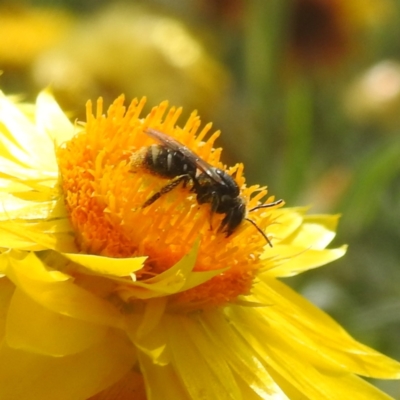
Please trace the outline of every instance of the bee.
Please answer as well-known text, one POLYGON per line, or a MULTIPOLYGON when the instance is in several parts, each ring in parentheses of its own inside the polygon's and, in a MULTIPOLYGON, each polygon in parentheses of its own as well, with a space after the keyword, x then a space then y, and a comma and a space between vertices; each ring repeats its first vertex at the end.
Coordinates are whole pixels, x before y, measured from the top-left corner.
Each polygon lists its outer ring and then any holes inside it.
MULTIPOLYGON (((143 132, 159 143, 145 148, 140 157, 140 165, 151 173, 170 180, 164 187, 145 201, 141 208, 148 207, 163 195, 169 192, 182 183, 184 187, 191 185, 191 191, 195 193, 198 204, 211 204, 210 225, 214 213, 225 214, 218 229, 228 237, 233 233, 244 220, 250 222, 266 240, 272 248, 272 244, 267 236, 254 221, 247 217, 247 213, 263 208, 268 208, 281 204, 284 200, 279 200, 252 208, 247 211, 245 200, 240 194, 240 188, 234 179, 224 171, 209 164, 188 148, 176 140, 160 131, 147 127, 143 132)), ((133 156, 132 163, 137 164, 137 158, 133 156)))

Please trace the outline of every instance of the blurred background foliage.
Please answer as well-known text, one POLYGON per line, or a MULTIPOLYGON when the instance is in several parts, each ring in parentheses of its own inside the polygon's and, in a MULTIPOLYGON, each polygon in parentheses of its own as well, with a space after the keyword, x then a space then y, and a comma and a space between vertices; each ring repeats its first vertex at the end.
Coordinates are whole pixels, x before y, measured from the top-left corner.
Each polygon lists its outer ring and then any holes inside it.
MULTIPOLYGON (((42 87, 50 85, 58 100, 73 118, 84 118, 84 104, 88 98, 105 97, 107 103, 123 92, 128 99, 146 94, 150 106, 167 98, 172 105, 182 105, 186 116, 196 108, 204 122, 214 121, 214 127, 224 132, 219 142, 224 148, 224 161, 228 164, 245 161, 248 182, 268 185, 270 193, 285 199, 288 206, 308 205, 313 213, 342 213, 336 244, 349 243, 348 256, 334 264, 286 281, 341 322, 358 339, 400 360, 400 26, 400 0, 171 0, 124 1, 78 0, 4 1, 0 2, 0 86, 7 94, 16 93, 31 101, 42 87)), ((383 389, 399 399, 400 388, 397 382, 377 382, 383 389)))

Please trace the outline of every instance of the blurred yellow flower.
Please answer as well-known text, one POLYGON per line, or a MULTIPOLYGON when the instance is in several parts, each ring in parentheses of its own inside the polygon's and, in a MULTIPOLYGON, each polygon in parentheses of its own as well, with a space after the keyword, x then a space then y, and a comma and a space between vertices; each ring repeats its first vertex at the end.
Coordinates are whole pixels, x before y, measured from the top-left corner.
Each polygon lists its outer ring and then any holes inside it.
MULTIPOLYGON (((122 90, 128 97, 133 97, 144 92, 152 103, 157 103, 164 99, 164 93, 170 93, 169 100, 176 104, 185 104, 189 109, 194 107, 211 116, 224 100, 232 86, 230 73, 213 54, 217 54, 199 35, 195 35, 184 22, 153 7, 135 2, 109 2, 107 7, 102 7, 95 13, 87 14, 69 30, 67 38, 41 54, 32 65, 31 73, 36 87, 52 86, 56 98, 65 105, 64 109, 77 109, 76 104, 84 105, 87 98, 98 97, 99 93, 110 103, 122 90)), ((83 111, 84 107, 80 106, 78 111, 83 111)), ((78 116, 84 118, 84 112, 78 116)))
POLYGON ((0 61, 2 68, 10 69, 15 68, 27 67, 43 52, 47 50, 67 36, 67 33, 73 22, 73 17, 60 9, 42 8, 23 6, 20 4, 11 6, 3 4, 0 8, 0 36, 7 39, 0 40, 0 61))
POLYGON ((357 342, 329 317, 278 280, 333 261, 344 254, 345 248, 325 249, 334 236, 338 217, 325 215, 307 216, 304 209, 272 207, 251 212, 251 217, 268 236, 274 247, 269 246, 254 226, 244 220, 229 238, 217 230, 224 214, 210 215, 210 204, 197 204, 194 191, 180 185, 144 209, 142 204, 169 182, 131 161, 155 141, 143 132, 148 127, 162 131, 185 145, 209 163, 234 175, 249 210, 265 198, 266 190, 257 186, 246 187, 241 164, 228 169, 220 162, 221 149, 212 148, 218 133, 207 135, 212 125, 200 129, 200 121, 194 112, 182 128, 176 125, 181 109, 168 108, 165 102, 154 108, 146 118, 140 116, 145 100, 133 101, 126 110, 123 97, 118 98, 104 115, 101 98, 94 113, 88 102, 86 124, 71 124, 50 95, 44 92, 39 95, 36 106, 15 103, 4 95, 0 96, 0 192, 1 200, 0 221, 0 335, 0 399, 133 399, 388 399, 386 395, 358 377, 400 378, 400 364, 357 342))

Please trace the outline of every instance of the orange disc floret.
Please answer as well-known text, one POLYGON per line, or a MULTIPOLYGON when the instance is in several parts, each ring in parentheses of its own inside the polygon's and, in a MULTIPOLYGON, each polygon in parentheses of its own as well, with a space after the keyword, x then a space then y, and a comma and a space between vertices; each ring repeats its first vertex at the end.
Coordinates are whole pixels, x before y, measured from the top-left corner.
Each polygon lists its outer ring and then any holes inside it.
MULTIPOLYGON (((179 185, 146 207, 141 207, 149 198, 168 184, 168 180, 140 167, 145 149, 156 142, 144 132, 146 128, 156 129, 180 142, 212 166, 226 170, 220 160, 221 150, 213 147, 219 131, 207 136, 211 128, 211 123, 200 130, 200 118, 193 112, 183 128, 175 126, 182 109, 168 108, 167 102, 163 102, 144 119, 139 118, 146 99, 132 101, 127 110, 122 95, 109 108, 107 114, 103 114, 102 98, 97 101, 97 115, 93 114, 91 102, 87 103, 87 122, 82 130, 71 140, 58 149, 58 159, 66 205, 76 234, 77 247, 83 252, 111 257, 125 257, 148 256, 146 267, 138 274, 137 279, 145 279, 163 272, 175 264, 192 249, 197 239, 201 242, 194 271, 225 270, 221 274, 194 288, 175 295, 175 300, 185 302, 223 304, 249 292, 255 275, 262 265, 258 258, 267 242, 251 224, 244 221, 229 238, 217 230, 225 215, 213 213, 212 218, 210 204, 198 204, 190 183, 186 185, 179 185)), ((226 171, 234 177, 249 208, 256 206, 266 194, 266 190, 257 186, 246 188, 243 173, 243 167, 240 163, 226 171)), ((273 222, 271 213, 260 210, 252 213, 252 218, 263 231, 273 222)))

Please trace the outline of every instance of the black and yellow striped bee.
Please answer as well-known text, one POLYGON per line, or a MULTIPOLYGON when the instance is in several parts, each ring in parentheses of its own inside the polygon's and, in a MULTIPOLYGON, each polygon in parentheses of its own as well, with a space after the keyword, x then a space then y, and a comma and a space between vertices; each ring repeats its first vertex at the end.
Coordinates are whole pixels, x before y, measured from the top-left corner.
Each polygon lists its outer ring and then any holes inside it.
POLYGON ((272 248, 270 240, 264 232, 259 228, 255 222, 247 217, 247 213, 258 209, 271 207, 281 204, 284 200, 279 200, 247 210, 245 201, 240 194, 240 188, 234 179, 224 171, 209 164, 188 148, 170 136, 151 128, 145 128, 144 133, 156 140, 159 144, 154 144, 146 148, 141 159, 141 167, 153 174, 170 180, 164 187, 145 201, 141 208, 149 206, 162 196, 171 191, 181 183, 185 186, 191 184, 191 191, 195 193, 198 204, 210 203, 211 207, 210 221, 214 213, 225 215, 218 230, 225 233, 228 238, 244 220, 251 222, 272 248))

